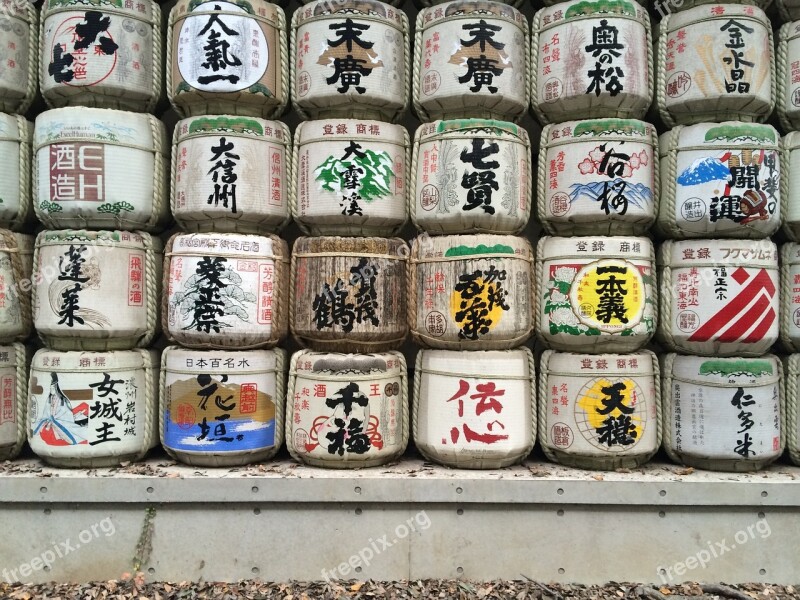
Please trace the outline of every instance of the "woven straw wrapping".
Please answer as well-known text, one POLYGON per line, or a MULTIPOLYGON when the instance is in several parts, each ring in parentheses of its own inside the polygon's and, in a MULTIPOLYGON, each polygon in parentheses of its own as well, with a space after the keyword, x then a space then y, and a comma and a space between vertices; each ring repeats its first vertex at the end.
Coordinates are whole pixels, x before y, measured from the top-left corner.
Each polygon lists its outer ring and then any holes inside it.
POLYGON ((240 466, 273 458, 283 444, 284 436, 284 416, 286 392, 286 353, 283 349, 238 351, 193 351, 170 345, 161 355, 159 426, 161 444, 169 455, 179 461, 193 466, 212 467, 240 466), (220 407, 215 407, 213 399, 206 404, 206 411, 202 412, 198 404, 204 399, 200 391, 204 387, 198 379, 204 375, 212 377, 208 384, 218 386, 215 395, 224 390, 229 396, 223 404, 234 407, 228 413, 239 413, 225 420, 226 430, 224 434, 215 432, 217 421, 212 415, 222 416, 220 407), (197 422, 179 421, 183 416, 170 417, 173 429, 191 441, 191 450, 171 447, 168 437, 167 412, 184 399, 192 408, 197 422), (261 433, 247 426, 260 424, 267 415, 256 416, 257 411, 263 411, 267 401, 274 405, 273 423, 271 431, 274 436, 271 444, 264 442, 259 448, 237 449, 239 445, 251 445, 251 438, 261 433), (235 437, 238 426, 243 426, 244 439, 228 442, 229 450, 214 449, 227 442, 213 442, 208 439, 223 436, 235 437), (211 428, 206 435, 207 448, 197 444, 203 433, 200 423, 205 414, 211 428), (242 405, 247 395, 253 403, 246 414, 242 405), (235 369, 228 366, 232 359, 235 369))
MULTIPOLYGON (((549 460, 575 468, 612 470, 620 468, 635 468, 649 461, 661 446, 661 397, 660 370, 657 356, 646 349, 634 354, 609 354, 593 355, 560 353, 547 349, 540 358, 538 429, 538 435, 544 452, 549 460), (579 412, 588 420, 597 416, 590 413, 608 408, 601 402, 606 398, 604 386, 612 386, 621 382, 624 386, 622 396, 627 407, 635 410, 631 420, 636 429, 632 432, 624 431, 627 440, 610 437, 604 441, 596 422, 587 424, 577 421, 579 412), (569 430, 569 440, 560 446, 554 438, 556 432, 569 430), (604 361, 608 365, 607 369, 597 370, 596 366, 604 361), (593 370, 584 368, 587 360, 593 370), (567 386, 567 393, 562 390, 562 384, 567 386), (551 394, 551 390, 558 390, 558 395, 551 394), (553 408, 559 411, 558 415, 553 414, 553 408), (559 362, 555 368, 552 362, 559 362)), ((607 414, 618 422, 626 417, 624 412, 618 408, 607 414)))
MULTIPOLYGON (((759 358, 750 360, 737 357, 714 359, 667 354, 663 357, 662 390, 662 431, 663 447, 670 459, 677 463, 698 468, 717 471, 745 472, 761 469, 780 457, 786 445, 786 408, 782 361, 772 354, 766 354, 759 358), (707 448, 703 450, 678 450, 674 425, 678 417, 673 411, 675 385, 702 388, 704 395, 692 405, 706 414, 702 444, 707 448), (770 410, 771 398, 767 398, 770 384, 776 386, 778 391, 775 407, 779 413, 777 425, 780 431, 777 448, 773 446, 774 440, 758 437, 754 439, 753 457, 737 457, 734 449, 744 437, 736 432, 742 424, 737 415, 740 409, 731 405, 731 400, 740 388, 755 399, 756 404, 745 406, 746 410, 754 414, 756 425, 766 431, 764 424, 774 420, 770 410), (756 362, 768 363, 773 370, 771 375, 742 375, 741 371, 756 362), (702 361, 715 364, 704 372, 694 373, 695 364, 702 361), (723 375, 714 376, 714 369, 725 368, 725 363, 730 364, 735 372, 723 375), (675 373, 679 366, 694 371, 689 377, 675 373), (717 437, 725 425, 724 442, 717 437), (730 412, 722 417, 721 412, 715 412, 715 408, 730 412), (704 442, 711 437, 709 444, 704 442), (767 457, 759 458, 766 453, 767 457)), ((690 429, 691 423, 681 417, 685 430, 690 429)), ((680 388, 682 396, 693 393, 680 388)), ((684 431, 684 440, 693 434, 684 431)), ((744 402, 750 402, 750 398, 743 396, 744 402)))
POLYGON ((27 388, 29 359, 27 347, 20 343, 15 343, 8 346, 0 347, 0 372, 4 374, 3 384, 12 386, 10 390, 12 397, 14 417, 10 422, 6 421, 0 427, 3 431, 3 437, 0 441, 0 460, 9 460, 18 456, 22 449, 26 440, 27 398, 27 388))
POLYGON ((241 10, 212 10, 207 7, 213 0, 198 2, 191 0, 180 0, 170 11, 167 32, 166 87, 169 101, 181 117, 221 114, 248 116, 270 119, 279 117, 285 110, 289 101, 290 74, 285 12, 280 7, 262 0, 232 0, 241 10), (216 15, 229 27, 241 27, 246 30, 261 30, 255 40, 260 45, 267 46, 260 58, 268 61, 260 78, 248 86, 240 87, 252 79, 250 70, 223 73, 240 77, 238 83, 229 85, 230 91, 215 91, 214 86, 223 85, 219 82, 208 84, 187 82, 180 68, 178 47, 183 26, 191 30, 187 38, 185 67, 193 79, 214 74, 211 70, 198 71, 205 59, 201 44, 196 44, 194 40, 207 23, 210 15, 216 15))
POLYGON ((141 349, 109 352, 60 352, 42 349, 33 356, 28 392, 27 436, 31 449, 47 463, 58 467, 81 468, 113 467, 142 460, 150 449, 158 445, 157 418, 159 366, 158 351, 141 349), (120 417, 116 419, 111 410, 103 407, 118 401, 115 408, 120 417), (53 436, 68 441, 66 445, 51 443, 53 436), (54 415, 52 405, 60 401, 59 411, 54 415), (83 414, 89 419, 82 426, 78 420, 83 414), (130 427, 134 428, 133 434, 124 433, 130 427), (128 406, 132 404, 133 408, 129 414, 128 406), (54 385, 54 376, 59 381, 54 385))
POLYGON ((41 66, 39 70, 39 82, 42 96, 49 107, 82 106, 127 110, 137 112, 153 112, 161 99, 163 76, 163 53, 161 8, 153 0, 143 0, 136 5, 144 10, 123 7, 122 3, 111 0, 101 0, 89 6, 81 0, 54 0, 43 4, 39 33, 41 66), (90 44, 84 54, 86 73, 80 76, 68 65, 66 71, 55 62, 54 46, 60 44, 66 48, 67 54, 82 50, 73 46, 76 41, 70 26, 86 19, 87 10, 102 12, 100 18, 111 19, 107 30, 117 47, 111 56, 100 50, 100 44, 90 44), (71 70, 74 76, 67 81, 56 81, 54 73, 68 74, 71 70))
POLYGON ((785 386, 786 394, 786 423, 785 421, 787 444, 790 458, 794 464, 800 466, 800 421, 798 418, 799 411, 798 406, 798 377, 800 377, 800 355, 794 354, 787 358, 785 386))
POLYGON ((392 352, 365 354, 337 354, 300 350, 291 357, 286 403, 285 436, 289 452, 295 460, 312 466, 343 469, 381 466, 397 459, 404 453, 409 440, 409 405, 406 360, 401 352, 392 352), (342 438, 341 423, 349 420, 347 427, 352 428, 354 420, 362 423, 359 430, 350 432, 348 439, 342 438), (369 440, 368 448, 364 442, 364 434, 369 440), (346 403, 352 398, 354 403, 346 403), (341 442, 337 448, 337 438, 341 442))
POLYGON ((17 239, 18 235, 6 230, 0 229, 0 273, 5 283, 4 288, 5 300, 0 308, 0 343, 22 342, 28 338, 32 331, 31 298, 31 277, 27 269, 27 261, 21 254, 17 239))
POLYGON ((781 21, 786 22, 792 21, 800 19, 800 4, 795 0, 775 0, 775 5, 777 8, 781 21))
POLYGON ((229 350, 240 349, 273 348, 288 334, 287 284, 289 280, 288 246, 285 241, 273 235, 260 236, 228 233, 207 233, 189 234, 177 233, 170 238, 166 248, 163 279, 162 328, 167 338, 188 348, 229 350), (200 288, 218 280, 222 285, 212 291, 209 304, 209 293, 200 288), (221 314, 214 309, 214 302, 222 302, 221 314))
POLYGON ((780 338, 783 345, 789 352, 797 352, 800 348, 800 306, 800 302, 794 302, 798 296, 795 292, 795 277, 800 276, 800 244, 794 243, 786 243, 780 247, 780 289, 784 291, 780 296, 780 338))
POLYGON ((413 160, 411 164, 411 176, 414 188, 409 195, 409 210, 412 221, 418 230, 433 234, 474 233, 505 234, 519 234, 529 222, 533 198, 532 186, 531 144, 525 129, 509 122, 478 119, 463 119, 423 124, 415 133, 413 160), (492 172, 498 189, 492 193, 490 204, 470 202, 470 196, 474 193, 467 177, 492 172), (480 171, 467 158, 461 159, 462 154, 476 151, 496 150, 476 164, 498 162, 498 168, 480 171))
POLYGON ((185 231, 206 232, 277 233, 290 221, 289 190, 292 179, 291 150, 291 134, 287 125, 279 121, 269 121, 256 118, 223 115, 218 117, 210 116, 188 118, 179 122, 174 129, 171 165, 171 209, 177 223, 185 231), (215 197, 215 184, 211 173, 220 174, 221 170, 215 170, 217 152, 213 148, 221 148, 223 138, 226 144, 234 144, 232 152, 236 154, 234 172, 237 176, 235 214, 231 200, 215 197))
POLYGON ((782 224, 781 230, 784 236, 793 242, 800 242, 800 151, 800 133, 791 131, 781 139, 781 165, 782 175, 780 179, 781 216, 782 224))
POLYGON ((3 200, 3 205, 0 211, 0 226, 17 231, 24 229, 30 223, 32 215, 31 204, 31 141, 33 130, 32 126, 23 116, 0 114, 0 196, 3 200))
POLYGON ((33 205, 37 218, 49 229, 71 228, 137 230, 159 234, 169 219, 168 188, 167 180, 169 173, 168 143, 164 124, 154 116, 101 108, 68 107, 44 112, 37 117, 34 134, 33 173, 33 205), (69 151, 76 156, 84 156, 89 172, 85 180, 87 196, 82 196, 77 182, 61 191, 53 182, 71 174, 70 166, 60 167, 57 156, 69 151), (103 178, 90 178, 92 170, 102 172, 103 178), (92 137, 86 135, 87 130, 92 131, 92 137))
POLYGON ((657 214, 660 189, 660 175, 657 132, 654 126, 637 120, 599 119, 546 125, 542 130, 537 173, 537 216, 545 231, 551 235, 573 236, 578 235, 643 235, 647 233, 657 214), (617 208, 613 207, 616 194, 614 186, 619 186, 622 181, 626 187, 644 186, 649 192, 649 198, 643 189, 636 196, 638 202, 629 202, 617 208), (609 171, 601 172, 600 165, 605 154, 598 149, 602 144, 609 153, 624 153, 631 158, 626 160, 609 155, 612 167, 617 171, 621 165, 623 171, 608 175, 609 171), (608 185, 608 215, 594 197, 591 186, 599 182, 608 185), (580 194, 575 194, 575 185, 586 190, 580 194), (562 152, 565 158, 558 159, 562 152))
POLYGON ((14 70, 6 69, 0 85, 0 112, 26 114, 36 96, 39 66, 39 46, 38 42, 39 20, 38 13, 32 2, 13 2, 7 8, 15 13, 11 16, 11 27, 0 30, 0 47, 7 48, 13 43, 16 47, 16 53, 8 57, 16 63, 14 70))
POLYGON ((293 13, 290 35, 291 75, 291 98, 293 107, 303 119, 352 118, 396 122, 402 119, 409 107, 411 60, 409 20, 405 12, 377 0, 320 0, 310 5, 302 6, 293 13), (363 43, 353 45, 352 52, 345 50, 343 46, 331 46, 338 39, 332 30, 336 24, 343 24, 345 19, 351 19, 356 26, 366 26, 358 37, 363 43), (333 60, 343 58, 343 54, 365 62, 361 63, 362 71, 357 83, 345 83, 341 81, 338 70, 333 65, 333 60), (298 45, 298 36, 304 41, 298 45))

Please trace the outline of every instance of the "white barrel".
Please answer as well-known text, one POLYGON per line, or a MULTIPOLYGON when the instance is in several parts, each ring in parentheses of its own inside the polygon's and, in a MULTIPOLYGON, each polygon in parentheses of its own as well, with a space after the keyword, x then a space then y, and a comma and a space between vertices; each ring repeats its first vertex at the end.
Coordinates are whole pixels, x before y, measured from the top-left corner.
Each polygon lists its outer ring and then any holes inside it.
POLYGON ((31 289, 33 284, 31 271, 29 269, 29 255, 23 254, 30 251, 29 240, 30 236, 24 236, 0 229, 0 343, 22 342, 32 334, 31 289))
POLYGON ((388 238, 300 237, 295 242, 292 253, 290 312, 290 324, 293 336, 303 346, 322 351, 341 352, 380 352, 399 349, 407 337, 406 296, 408 245, 400 238, 388 238))
POLYGON ((33 202, 37 218, 49 229, 72 228, 140 230, 159 233, 169 218, 168 191, 169 164, 167 139, 164 125, 155 116, 106 109, 69 107, 44 112, 37 117, 34 131, 33 202))
POLYGON ((28 441, 32 451, 49 464, 60 467, 111 467, 142 459, 150 449, 158 445, 157 422, 159 359, 157 351, 143 349, 107 352, 65 352, 43 349, 36 352, 32 360, 28 392, 28 441))
POLYGON ((381 466, 399 458, 409 442, 409 417, 406 358, 399 352, 364 354, 339 354, 300 350, 291 357, 287 399, 286 430, 285 434, 288 450, 295 460, 312 466, 343 469, 381 466))
POLYGON ((387 236, 397 235, 408 219, 408 173, 411 162, 411 146, 408 132, 403 126, 378 121, 349 119, 327 119, 300 123, 295 132, 290 199, 293 219, 301 230, 308 235, 387 236))
POLYGON ((281 115, 288 104, 290 78, 285 14, 282 8, 263 0, 179 0, 170 11, 167 34, 166 87, 169 99, 176 111, 182 116, 217 114, 243 115, 270 119, 281 115))
MULTIPOLYGON (((713 4, 719 6, 719 3, 714 0, 652 0, 652 14, 657 20, 661 20, 666 16, 671 13, 688 10, 697 6, 713 4)), ((757 6, 763 10, 765 10, 772 5, 773 0, 731 0, 736 4, 757 6)))
POLYGON ((522 462, 531 451, 536 439, 536 376, 533 355, 529 348, 522 347, 504 351, 468 351, 420 350, 417 356, 414 380, 413 435, 417 449, 428 460, 455 468, 496 469, 522 462))
POLYGON ((783 130, 788 131, 800 129, 800 21, 786 23, 780 28, 778 44, 776 51, 777 69, 777 91, 776 106, 783 130))
POLYGON ((414 196, 410 203, 411 219, 418 229, 432 234, 471 233, 518 234, 524 229, 530 218, 532 195, 531 145, 526 130, 510 122, 478 119, 459 119, 424 124, 418 128, 415 135, 412 174, 415 183, 414 196))
POLYGON ((26 440, 28 361, 26 347, 19 343, 0 346, 0 460, 9 460, 15 458, 21 451, 26 440))
POLYGON ((169 340, 190 348, 231 350, 236 349, 273 348, 288 332, 287 306, 289 278, 288 245, 274 234, 261 236, 225 233, 208 233, 186 234, 178 233, 167 242, 164 268, 165 288, 162 310, 163 331, 169 340))
POLYGON ((591 353, 614 352, 634 352, 646 345, 656 331, 658 292, 656 282, 653 244, 648 238, 638 237, 542 237, 537 246, 535 309, 537 335, 547 346, 556 350, 591 353))
POLYGON ((414 240, 411 252, 410 275, 408 279, 409 325, 413 339, 424 347, 454 350, 501 350, 514 348, 526 342, 532 334, 534 325, 533 304, 535 289, 533 274, 533 251, 529 241, 522 237, 479 234, 478 235, 420 236, 414 240))
POLYGON ((782 186, 780 190, 781 202, 782 226, 781 230, 785 237, 794 242, 800 242, 800 132, 791 131, 782 138, 781 166, 783 174, 781 181, 782 186))
POLYGON ((717 240, 692 240, 688 241, 665 241, 659 249, 658 263, 661 291, 658 337, 670 350, 706 356, 759 356, 768 351, 779 337, 779 294, 778 249, 771 241, 717 240))
POLYGON ((663 359, 662 392, 662 432, 664 449, 673 461, 697 468, 721 471, 753 471, 766 466, 781 456, 785 446, 785 406, 782 362, 775 355, 767 354, 759 358, 708 358, 667 354, 663 359))
POLYGON ((661 446, 661 397, 659 364, 655 354, 647 350, 631 354, 574 354, 546 350, 540 358, 538 436, 545 455, 554 462, 577 468, 607 470, 638 467, 651 459, 661 446))
POLYGON ((537 198, 537 215, 546 232, 552 235, 641 235, 647 233, 657 214, 660 172, 658 166, 658 141, 655 126, 641 121, 617 119, 596 119, 546 125, 542 131, 538 165, 537 198))
POLYGON ((785 348, 792 352, 800 351, 800 244, 794 243, 786 243, 781 247, 780 266, 780 280, 782 292, 780 299, 780 338, 785 348))
POLYGON ((291 135, 288 127, 280 121, 269 121, 252 117, 222 116, 202 116, 182 120, 176 126, 173 138, 171 190, 171 209, 177 223, 185 231, 255 233, 276 232, 282 229, 290 220, 289 191, 291 178, 291 135))
MULTIPOLYGON (((31 203, 31 144, 33 129, 30 123, 21 115, 0 114, 0 226, 15 230, 23 229, 32 216, 31 203)), ((0 26, 0 39, 2 39, 2 26, 0 26)))
POLYGON ((0 47, 5 49, 5 59, 0 68, 0 111, 9 113, 26 114, 36 96, 38 77, 39 53, 38 40, 39 20, 38 13, 33 3, 26 0, 13 0, 6 5, 0 18, 0 47))
POLYGON ((401 118, 408 108, 410 97, 410 35, 408 18, 405 12, 379 0, 319 0, 296 9, 291 26, 292 83, 291 87, 292 105, 304 119, 349 118, 374 119, 393 122, 401 118))
POLYGON ((281 349, 240 351, 232 350, 197 351, 169 345, 161 356, 159 426, 161 443, 169 455, 186 464, 211 467, 238 466, 272 458, 283 444, 286 382, 285 352, 281 349))
POLYGON ((775 106, 776 82, 772 29, 769 19, 759 7, 735 4, 705 4, 688 10, 668 15, 661 21, 658 42, 656 93, 656 104, 662 120, 671 128, 676 125, 731 120, 751 122, 765 122, 775 106))
POLYGON ((102 107, 142 112, 153 112, 160 98, 163 78, 163 44, 161 30, 161 8, 151 0, 138 0, 134 2, 103 0, 87 4, 81 0, 49 0, 43 4, 41 20, 40 87, 43 96, 49 107, 78 106, 102 107))
POLYGON ((650 21, 646 10, 633 0, 571 0, 538 11, 534 16, 531 31, 531 109, 541 123, 557 123, 578 119, 610 117, 633 119, 643 118, 652 101, 654 78, 650 21))
POLYGON ((679 126, 663 134, 659 140, 661 179, 661 193, 657 229, 662 235, 673 238, 765 238, 776 232, 781 223, 782 185, 782 166, 780 136, 773 126, 739 122, 725 122, 679 126))
POLYGON ((162 245, 159 239, 143 232, 62 230, 58 231, 43 231, 37 236, 34 257, 33 296, 33 323, 43 343, 54 350, 124 350, 149 346, 159 330, 158 308, 161 291, 162 245))
POLYGON ((529 107, 528 22, 524 15, 511 6, 486 0, 456 0, 434 7, 423 9, 418 13, 415 32, 412 99, 416 114, 424 123, 439 119, 476 118, 491 118, 518 121, 529 107))
POLYGON ((786 406, 785 435, 790 458, 794 464, 800 466, 800 409, 798 405, 800 404, 800 397, 798 394, 800 379, 800 355, 794 354, 787 358, 785 392, 786 390, 786 406))

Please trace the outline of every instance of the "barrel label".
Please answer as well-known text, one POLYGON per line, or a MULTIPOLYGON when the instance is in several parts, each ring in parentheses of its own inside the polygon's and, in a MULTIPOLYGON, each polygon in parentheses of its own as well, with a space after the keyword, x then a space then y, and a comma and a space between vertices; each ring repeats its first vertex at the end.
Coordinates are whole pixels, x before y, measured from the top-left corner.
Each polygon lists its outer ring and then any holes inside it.
MULTIPOLYGON (((17 402, 26 400, 17 396, 17 376, 16 369, 5 367, 0 370, 0 447, 17 443, 18 432, 17 413, 17 402)), ((9 354, 13 361, 14 353, 13 347, 0 347, 0 362, 8 364, 9 354)))

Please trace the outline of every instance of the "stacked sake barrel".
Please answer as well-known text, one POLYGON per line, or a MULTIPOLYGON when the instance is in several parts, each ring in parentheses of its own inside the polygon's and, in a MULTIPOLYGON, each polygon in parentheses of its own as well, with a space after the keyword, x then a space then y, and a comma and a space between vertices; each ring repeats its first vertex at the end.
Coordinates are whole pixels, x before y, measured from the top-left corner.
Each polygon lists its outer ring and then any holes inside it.
POLYGON ((653 243, 646 236, 656 217, 659 177, 657 133, 654 126, 641 120, 651 103, 654 79, 650 24, 646 10, 634 2, 575 1, 543 8, 533 17, 531 109, 543 126, 537 176, 537 214, 547 235, 539 240, 536 259, 537 292, 534 306, 538 339, 547 347, 540 360, 538 435, 546 457, 556 462, 581 468, 608 469, 641 465, 652 457, 660 445, 659 369, 655 354, 644 348, 656 331, 657 293, 653 243))
POLYGON ((272 458, 283 443, 286 353, 276 346, 288 335, 289 252, 287 243, 276 235, 290 221, 291 136, 287 125, 274 119, 284 112, 290 100, 286 18, 281 7, 259 0, 247 3, 179 1, 169 12, 166 87, 173 109, 182 116, 173 133, 170 202, 172 213, 181 230, 166 242, 161 320, 166 338, 174 344, 164 350, 161 361, 159 426, 162 446, 176 460, 199 466, 234 466, 272 458))
POLYGON ((756 470, 781 456, 786 438, 783 369, 780 358, 768 353, 778 338, 780 285, 777 246, 770 240, 787 214, 787 169, 784 144, 774 126, 764 124, 776 104, 776 77, 771 24, 759 6, 697 4, 687 10, 666 16, 661 22, 658 46, 657 108, 664 123, 672 128, 660 137, 661 199, 656 229, 666 240, 659 250, 658 265, 663 293, 657 337, 672 352, 663 358, 663 436, 666 453, 677 462, 708 469, 735 471, 756 470))

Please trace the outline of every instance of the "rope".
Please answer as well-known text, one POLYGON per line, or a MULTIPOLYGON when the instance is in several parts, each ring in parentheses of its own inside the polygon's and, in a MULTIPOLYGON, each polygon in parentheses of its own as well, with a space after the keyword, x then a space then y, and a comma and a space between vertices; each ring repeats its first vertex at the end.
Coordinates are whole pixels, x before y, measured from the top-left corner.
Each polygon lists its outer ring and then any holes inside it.
POLYGON ((670 31, 669 26, 672 16, 669 12, 663 19, 659 25, 658 48, 658 56, 657 67, 658 71, 656 83, 656 102, 659 114, 662 120, 667 127, 672 128, 676 126, 676 119, 674 118, 667 105, 666 90, 666 70, 667 40, 670 31))
POLYGON ((534 263, 534 281, 532 285, 534 292, 532 304, 533 316, 532 320, 534 329, 539 340, 547 346, 549 344, 543 330, 544 324, 544 318, 542 314, 542 304, 544 301, 543 295, 545 283, 544 278, 544 262, 542 258, 544 250, 548 240, 548 237, 541 237, 537 243, 537 248, 535 253, 536 259, 534 263), (538 289, 543 291, 541 294, 534 291, 538 289))
MULTIPOLYGON (((293 59, 290 70, 290 100, 293 108, 304 121, 313 119, 310 114, 305 108, 297 93, 297 63, 293 59)), ((294 11, 291 21, 291 27, 289 33, 289 50, 290 56, 294 57, 298 56, 297 47, 297 36, 302 9, 302 7, 294 11)))
POLYGON ((152 83, 152 93, 145 107, 144 111, 148 113, 154 112, 160 102, 162 93, 164 76, 163 71, 167 69, 171 70, 171 66, 165 66, 163 51, 162 12, 158 2, 151 2, 153 13, 154 25, 152 26, 153 42, 152 83))
MULTIPOLYGON (((800 125, 798 121, 792 122, 797 113, 795 110, 791 116, 787 111, 786 97, 791 93, 789 82, 787 78, 788 62, 788 45, 791 38, 791 31, 795 24, 787 21, 780 29, 779 36, 779 43, 776 50, 777 54, 777 81, 779 88, 776 100, 777 111, 782 128, 788 132, 796 129, 795 124, 800 125)), ((781 177, 782 184, 785 177, 781 177)))
POLYGON ((538 81, 538 77, 540 70, 538 61, 539 45, 542 15, 545 10, 544 8, 539 10, 535 13, 532 21, 530 37, 531 36, 529 66, 530 64, 530 106, 531 110, 541 125, 545 125, 550 124, 550 120, 546 113, 542 110, 543 103, 539 100, 538 81))
POLYGON ((534 356, 530 348, 525 347, 521 349, 527 354, 529 387, 530 403, 530 421, 529 425, 530 431, 530 442, 523 450, 518 460, 514 462, 521 463, 531 452, 536 442, 537 436, 538 411, 537 408, 537 384, 535 360, 534 356))
POLYGON ((145 347, 150 345, 154 338, 158 330, 159 297, 162 291, 158 286, 157 266, 156 263, 157 259, 153 239, 150 235, 144 232, 139 232, 142 237, 145 253, 145 260, 146 304, 146 331, 136 342, 137 347, 145 347))
POLYGON ((423 9, 418 12, 415 25, 414 54, 412 74, 412 100, 413 108, 419 120, 425 123, 432 120, 422 101, 421 94, 421 72, 423 64, 422 52, 424 51, 423 40, 423 31, 425 28, 425 23, 424 18, 430 9, 423 9))
MULTIPOLYGON (((400 121, 409 109, 411 94, 410 75, 409 70, 412 64, 410 26, 407 14, 402 10, 398 10, 402 20, 403 50, 403 68, 402 72, 403 90, 403 99, 401 108, 398 109, 391 121, 396 122, 400 121)), ((404 127, 406 138, 406 145, 408 148, 408 134, 404 127)), ((408 165, 408 157, 406 163, 408 165)))
POLYGON ((780 322, 780 337, 783 344, 790 352, 798 352, 798 345, 794 339, 800 340, 800 336, 797 336, 797 327, 794 326, 792 314, 793 296, 789 291, 793 288, 792 282, 792 268, 796 263, 792 262, 791 257, 796 254, 800 249, 800 245, 793 243, 786 243, 781 248, 780 289, 784 291, 780 298, 781 307, 779 312, 780 322), (796 337, 793 338, 792 333, 793 329, 796 337))
POLYGON ((27 424, 27 406, 28 398, 27 393, 28 371, 28 353, 26 347, 20 343, 13 343, 11 346, 13 347, 15 356, 15 391, 16 415, 17 432, 16 441, 13 446, 2 451, 0 454, 6 460, 15 458, 21 451, 27 438, 26 434, 27 424))
POLYGON ((788 427, 787 439, 790 457, 793 463, 800 466, 800 421, 798 421, 798 376, 800 376, 800 355, 796 354, 788 357, 788 375, 786 379, 786 390, 787 426, 782 429, 787 430, 788 427))
POLYGON ((142 360, 142 368, 144 372, 145 383, 144 400, 144 424, 142 446, 140 451, 133 460, 140 461, 145 457, 149 450, 157 445, 155 426, 156 422, 154 411, 157 407, 159 401, 155 394, 158 394, 158 388, 156 379, 158 372, 158 360, 156 351, 151 351, 143 349, 137 349, 138 353, 142 360))
POLYGON ((9 224, 9 228, 16 231, 24 228, 26 223, 30 220, 32 209, 31 189, 39 186, 36 178, 37 186, 31 186, 32 168, 31 164, 32 156, 32 126, 22 115, 14 115, 19 133, 19 165, 20 169, 19 178, 19 209, 16 215, 9 224))
POLYGON ((800 237, 797 233, 798 221, 789 221, 789 198, 790 190, 789 179, 790 181, 789 173, 791 169, 792 154, 798 147, 796 141, 800 135, 794 132, 790 132, 781 139, 780 165, 782 172, 779 183, 780 187, 780 210, 783 223, 782 228, 783 234, 791 241, 796 242, 800 241, 800 237))
MULTIPOLYGON (((774 359, 777 367, 779 394, 778 394, 780 426, 779 441, 780 447, 775 456, 772 460, 775 460, 781 456, 785 450, 788 436, 787 431, 787 417, 786 413, 787 409, 786 388, 786 384, 784 374, 784 368, 782 360, 776 356, 767 354, 765 357, 770 357, 774 359)), ((792 422, 796 426, 797 422, 796 420, 792 422)))
POLYGON ((27 70, 25 84, 25 91, 23 97, 13 101, 9 99, 0 99, 0 106, 3 112, 11 113, 26 114, 36 96, 37 86, 37 75, 39 71, 39 49, 38 45, 39 33, 38 13, 31 2, 26 2, 24 19, 20 14, 12 17, 23 22, 28 32, 27 63, 27 70))
POLYGON ((547 163, 547 155, 550 148, 548 141, 554 125, 548 124, 543 127, 541 134, 537 167, 537 217, 543 228, 548 235, 556 235, 556 231, 552 223, 547 214, 546 207, 548 166, 547 163))
POLYGON ((404 454, 409 442, 409 408, 408 385, 408 371, 405 356, 400 352, 391 352, 398 361, 400 365, 401 393, 400 398, 401 404, 401 440, 396 451, 390 454, 384 462, 387 463, 399 458, 404 454))
POLYGON ((265 459, 270 459, 274 457, 283 445, 284 441, 284 431, 286 400, 286 363, 287 355, 286 351, 280 348, 276 348, 272 350, 275 360, 275 368, 273 372, 275 379, 276 391, 274 400, 275 410, 275 434, 273 447, 266 452, 265 459))
MULTIPOLYGON (((16 238, 10 230, 0 229, 0 239, 2 246, 0 253, 5 253, 9 256, 14 285, 19 289, 21 282, 25 281, 27 277, 19 251, 16 238)), ((21 291, 16 295, 20 313, 20 319, 17 324, 17 332, 1 340, 7 342, 17 341, 22 342, 30 336, 32 331, 32 316, 31 297, 26 293, 21 291)))
POLYGON ((673 445, 673 428, 674 424, 673 413, 673 376, 674 360, 677 355, 673 353, 669 353, 663 356, 662 395, 662 400, 661 404, 662 408, 662 439, 663 447, 669 458, 674 462, 678 464, 684 464, 673 445))
MULTIPOLYGON (((173 33, 176 22, 177 4, 170 9, 167 25, 166 37, 165 83, 166 92, 169 103, 180 117, 184 117, 189 116, 176 101, 177 94, 173 87, 173 66, 175 58, 173 55, 173 33)), ((176 126, 175 133, 178 130, 176 126)))
POLYGON ((294 446, 294 435, 293 431, 294 421, 294 392, 296 385, 296 364, 299 363, 308 352, 307 350, 300 350, 292 355, 289 361, 290 369, 286 392, 286 410, 284 430, 284 435, 286 442, 287 449, 292 457, 296 462, 303 463, 304 461, 300 454, 294 446))
POLYGON ((538 399, 537 424, 538 436, 541 447, 547 459, 555 463, 559 463, 559 457, 552 446, 547 425, 547 419, 549 408, 548 399, 549 377, 551 373, 549 369, 549 361, 555 351, 547 349, 540 355, 540 369, 538 381, 537 397, 538 399))
POLYGON ((278 118, 284 113, 289 103, 291 86, 291 71, 289 63, 287 36, 287 26, 285 12, 281 7, 276 5, 275 8, 278 18, 277 31, 277 43, 279 59, 280 73, 279 80, 280 90, 276 92, 276 98, 278 102, 273 111, 268 112, 269 118, 278 118))

